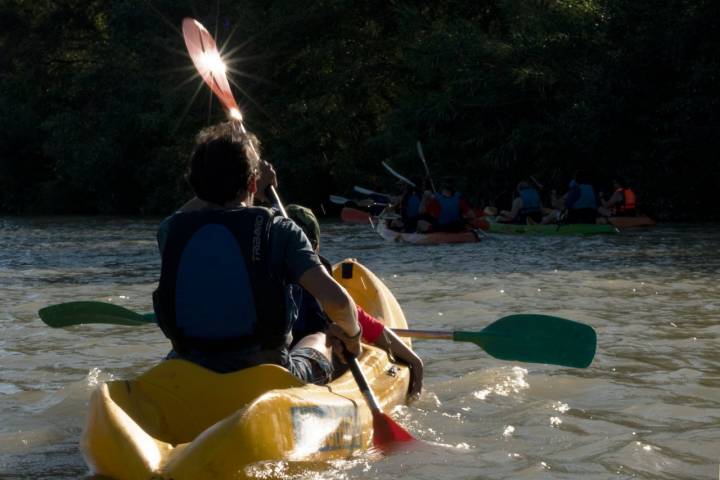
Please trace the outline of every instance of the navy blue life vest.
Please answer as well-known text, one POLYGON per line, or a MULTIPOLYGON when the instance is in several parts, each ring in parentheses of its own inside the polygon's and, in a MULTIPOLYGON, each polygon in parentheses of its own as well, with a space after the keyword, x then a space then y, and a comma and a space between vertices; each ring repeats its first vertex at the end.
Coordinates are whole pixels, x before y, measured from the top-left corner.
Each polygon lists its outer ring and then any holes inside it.
POLYGON ((173 348, 181 354, 192 350, 213 352, 240 351, 247 349, 275 349, 284 347, 292 322, 286 312, 286 293, 284 281, 274 276, 271 269, 270 246, 270 232, 275 214, 270 210, 256 207, 231 210, 208 210, 175 214, 169 221, 167 240, 162 255, 162 267, 159 285, 153 296, 154 308, 160 327, 173 344, 173 348))
POLYGON ((416 219, 420 214, 420 206, 422 198, 419 193, 412 193, 403 196, 402 201, 402 215, 403 219, 409 220, 416 219))
POLYGON ((438 221, 438 225, 445 225, 461 221, 462 217, 460 211, 460 195, 457 191, 453 196, 447 197, 441 193, 436 195, 435 197, 439 204, 441 209, 438 221))
POLYGON ((537 191, 531 187, 527 187, 519 190, 519 194, 523 202, 523 206, 520 213, 525 215, 541 211, 541 204, 539 195, 537 191))
POLYGON ((574 210, 587 209, 597 209, 597 203, 594 189, 593 189, 592 185, 586 184, 579 184, 578 187, 580 190, 580 196, 578 199, 570 208, 574 210))

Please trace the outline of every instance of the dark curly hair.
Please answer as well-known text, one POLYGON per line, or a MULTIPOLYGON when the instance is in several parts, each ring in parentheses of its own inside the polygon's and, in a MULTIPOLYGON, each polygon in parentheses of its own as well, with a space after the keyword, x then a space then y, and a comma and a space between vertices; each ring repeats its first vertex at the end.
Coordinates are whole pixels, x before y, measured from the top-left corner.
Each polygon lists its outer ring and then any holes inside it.
POLYGON ((197 197, 203 200, 222 205, 236 198, 244 193, 251 177, 257 173, 259 158, 259 142, 254 135, 241 132, 236 124, 228 122, 203 129, 196 137, 196 145, 190 159, 188 172, 186 178, 197 197))

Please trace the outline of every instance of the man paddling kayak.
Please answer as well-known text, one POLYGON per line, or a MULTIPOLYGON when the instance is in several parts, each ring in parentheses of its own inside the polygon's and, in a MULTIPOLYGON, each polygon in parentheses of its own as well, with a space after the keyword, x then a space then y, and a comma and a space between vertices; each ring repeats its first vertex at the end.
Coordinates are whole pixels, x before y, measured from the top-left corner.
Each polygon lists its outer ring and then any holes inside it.
POLYGON ((229 122, 203 130, 198 137, 187 178, 196 196, 177 212, 163 221, 158 232, 158 241, 162 257, 162 269, 158 289, 153 293, 154 307, 159 325, 174 347, 167 358, 184 358, 218 372, 229 372, 265 363, 281 365, 306 383, 328 383, 332 375, 331 351, 322 332, 307 336, 290 350, 291 331, 296 308, 290 285, 297 283, 319 300, 328 316, 346 334, 339 339, 352 354, 360 354, 360 331, 355 303, 348 294, 327 272, 302 231, 291 221, 266 208, 252 207, 254 196, 276 183, 274 169, 252 153, 259 150, 256 137, 236 131, 229 122))
POLYGON ((604 196, 601 192, 600 197, 602 206, 598 210, 604 216, 636 216, 636 195, 634 191, 623 182, 617 179, 612 182, 614 190, 609 199, 605 200, 604 196))
POLYGON ((520 181, 516 188, 518 195, 513 201, 512 206, 510 211, 505 210, 501 211, 497 219, 498 222, 505 223, 525 224, 528 223, 540 223, 543 219, 543 208, 539 194, 527 181, 520 181))
POLYGON ((456 191, 451 180, 445 179, 440 187, 440 191, 432 196, 432 199, 428 201, 425 210, 431 222, 423 220, 418 220, 417 230, 422 233, 433 232, 457 232, 465 230, 468 222, 474 220, 475 216, 469 204, 460 192, 456 191))
MULTIPOLYGON (((358 304, 357 309, 358 319, 362 329, 362 336, 363 340, 386 350, 397 359, 409 366, 411 370, 411 380, 408 394, 412 396, 420 393, 422 388, 423 370, 423 362, 413 351, 390 330, 385 328, 382 322, 366 312, 358 304)), ((329 326, 322 308, 309 292, 303 290, 302 302, 299 306, 299 312, 298 319, 293 329, 293 336, 299 338, 324 330, 329 326)), ((330 262, 320 255, 320 229, 318 221, 311 209, 297 205, 287 205, 286 210, 288 215, 306 234, 314 250, 318 254, 326 269, 331 272, 330 262)), ((345 336, 344 332, 336 326, 330 325, 328 333, 333 340, 337 337, 341 338, 345 336)))

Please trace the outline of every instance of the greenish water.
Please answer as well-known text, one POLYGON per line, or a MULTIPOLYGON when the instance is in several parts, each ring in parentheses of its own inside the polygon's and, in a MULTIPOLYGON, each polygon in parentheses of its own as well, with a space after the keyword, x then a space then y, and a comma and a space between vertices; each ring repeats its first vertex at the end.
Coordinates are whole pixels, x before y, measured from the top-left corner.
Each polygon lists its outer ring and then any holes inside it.
MULTIPOLYGON (((540 238, 500 235, 478 244, 423 247, 386 243, 368 227, 325 223, 323 253, 333 260, 354 256, 383 278, 400 302, 413 328, 479 329, 501 316, 524 312, 553 314, 591 324, 598 332, 598 353, 591 367, 583 370, 495 361, 474 346, 433 341, 415 341, 415 347, 426 363, 426 391, 418 401, 391 413, 419 438, 452 446, 405 453, 370 463, 364 459, 337 463, 328 471, 292 475, 299 478, 499 479, 503 478, 594 479, 717 479, 720 452, 720 226, 666 226, 614 236, 540 238)), ((88 218, 17 218, 0 218, 0 422, 0 478, 71 479, 89 475, 77 445, 89 394, 98 381, 134 376, 160 360, 169 344, 154 327, 85 326, 56 331, 44 326, 35 313, 42 306, 72 300, 108 300, 146 312, 160 268, 153 235, 158 219, 88 218)))

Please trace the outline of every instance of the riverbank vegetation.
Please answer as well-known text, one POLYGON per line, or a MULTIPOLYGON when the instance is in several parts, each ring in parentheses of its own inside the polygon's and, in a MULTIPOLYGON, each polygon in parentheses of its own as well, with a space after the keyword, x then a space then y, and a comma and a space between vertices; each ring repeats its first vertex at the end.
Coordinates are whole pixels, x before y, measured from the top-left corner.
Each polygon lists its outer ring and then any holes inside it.
POLYGON ((229 1, 151 0, 6 0, 0 4, 0 202, 1 212, 88 213, 168 213, 189 195, 182 176, 195 131, 225 116, 195 75, 178 28, 183 16, 194 16, 212 31, 228 56, 237 98, 244 110, 248 128, 262 138, 265 155, 278 168, 284 199, 317 207, 332 193, 348 193, 354 185, 390 190, 395 182, 381 167, 382 159, 407 176, 424 173, 414 145, 422 141, 433 177, 451 176, 474 203, 508 207, 516 182, 531 175, 545 186, 544 196, 553 188, 563 191, 576 168, 591 170, 599 190, 607 191, 613 178, 624 177, 638 192, 642 210, 662 218, 703 220, 720 218, 719 185, 720 112, 717 86, 720 79, 720 2, 705 0, 662 2, 647 0, 439 0, 414 2, 327 0, 308 2, 243 0, 229 1))

